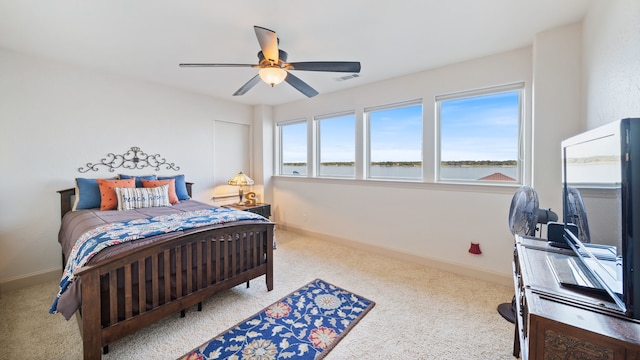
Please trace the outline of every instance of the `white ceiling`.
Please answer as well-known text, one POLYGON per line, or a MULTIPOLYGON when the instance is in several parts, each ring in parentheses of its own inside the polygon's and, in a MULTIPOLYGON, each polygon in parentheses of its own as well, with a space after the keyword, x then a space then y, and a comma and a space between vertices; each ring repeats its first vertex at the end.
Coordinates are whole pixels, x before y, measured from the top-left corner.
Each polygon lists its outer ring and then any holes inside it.
POLYGON ((360 77, 344 81, 334 80, 345 73, 295 71, 296 75, 322 94, 358 86, 449 64, 530 45, 537 32, 578 21, 584 16, 590 0, 404 0, 386 1, 364 0, 283 1, 279 0, 56 0, 0 0, 0 47, 45 57, 101 71, 164 84, 241 103, 275 105, 307 98, 285 83, 272 88, 261 82, 243 96, 231 96, 237 89, 257 73, 255 68, 178 68, 178 62, 257 63, 258 44, 252 26, 258 25, 277 31, 281 47, 289 53, 289 61, 361 61, 360 77))

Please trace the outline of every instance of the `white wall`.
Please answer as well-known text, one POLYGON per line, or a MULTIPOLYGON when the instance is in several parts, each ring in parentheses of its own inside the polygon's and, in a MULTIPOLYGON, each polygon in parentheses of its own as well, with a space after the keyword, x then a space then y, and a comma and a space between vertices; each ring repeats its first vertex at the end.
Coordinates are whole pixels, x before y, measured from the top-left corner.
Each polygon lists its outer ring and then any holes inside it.
MULTIPOLYGON (((399 183, 379 182, 360 180, 301 179, 297 177, 277 177, 274 183, 274 207, 277 222, 285 227, 313 233, 323 234, 330 238, 349 240, 382 248, 435 262, 440 266, 488 274, 508 283, 511 266, 513 239, 508 229, 508 214, 511 198, 516 187, 507 185, 502 187, 399 183), (483 254, 478 256, 467 253, 471 242, 479 242, 483 254)), ((525 127, 527 135, 531 134, 532 48, 528 47, 495 55, 337 93, 322 95, 308 101, 274 107, 275 121, 283 121, 354 109, 360 122, 365 107, 423 98, 423 112, 425 119, 425 143, 435 144, 434 113, 434 99, 437 95, 511 83, 525 82, 525 127)), ((426 166, 434 163, 435 147, 429 147, 424 156, 426 166)), ((528 139, 525 147, 532 149, 528 139)), ((532 151, 526 150, 528 159, 532 151)))
MULTIPOLYGON (((158 153, 181 168, 179 172, 162 169, 159 174, 186 174, 188 180, 194 182, 194 198, 208 202, 213 194, 214 165, 213 160, 213 120, 253 124, 252 107, 225 102, 148 83, 125 79, 0 49, 0 167, 3 173, 0 191, 0 283, 60 269, 60 248, 57 239, 60 217, 58 190, 73 187, 74 177, 98 177, 115 175, 104 171, 81 174, 76 170, 89 162, 98 162, 109 153, 121 154, 133 146, 139 146, 142 150, 152 154, 158 153)), ((150 173, 154 170, 144 170, 137 173, 150 173)))
POLYGON ((582 27, 579 23, 549 30, 536 35, 533 54, 533 142, 534 146, 533 167, 534 171, 532 185, 539 195, 540 207, 552 209, 562 221, 561 141, 580 132, 585 121, 581 115, 581 91, 582 79, 581 75, 582 53, 581 41, 582 37, 582 27))
POLYGON ((592 1, 584 22, 584 35, 583 39, 584 55, 584 85, 586 129, 590 129, 613 121, 628 117, 640 117, 640 0, 608 0, 606 1, 592 1))
POLYGON ((253 173, 255 183, 254 192, 263 196, 260 200, 265 203, 273 203, 273 184, 272 177, 274 173, 274 161, 273 150, 274 146, 273 117, 273 108, 270 106, 254 106, 254 126, 253 147, 254 151, 253 162, 253 173))

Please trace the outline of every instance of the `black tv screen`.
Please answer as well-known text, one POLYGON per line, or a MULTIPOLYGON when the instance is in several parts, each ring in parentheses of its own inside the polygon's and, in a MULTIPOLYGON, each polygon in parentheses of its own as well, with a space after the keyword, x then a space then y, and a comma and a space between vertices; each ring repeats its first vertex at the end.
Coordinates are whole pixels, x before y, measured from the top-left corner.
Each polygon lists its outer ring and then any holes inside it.
POLYGON ((640 118, 627 118, 591 130, 568 139, 562 142, 563 172, 563 221, 565 225, 565 238, 588 269, 612 298, 626 316, 640 319, 640 311, 635 311, 634 299, 640 300, 640 271, 634 271, 640 262, 640 239, 635 240, 638 244, 634 244, 634 229, 640 229, 640 118))

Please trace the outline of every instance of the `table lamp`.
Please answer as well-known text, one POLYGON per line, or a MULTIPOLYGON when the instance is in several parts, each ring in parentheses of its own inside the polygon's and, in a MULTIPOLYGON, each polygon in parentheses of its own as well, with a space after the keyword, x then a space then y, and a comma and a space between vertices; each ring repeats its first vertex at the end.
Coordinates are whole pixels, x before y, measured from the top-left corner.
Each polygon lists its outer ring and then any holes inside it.
POLYGON ((246 185, 253 185, 254 181, 242 172, 240 172, 234 176, 230 179, 228 180, 228 184, 234 186, 239 186, 239 205, 243 205, 243 187, 246 185))

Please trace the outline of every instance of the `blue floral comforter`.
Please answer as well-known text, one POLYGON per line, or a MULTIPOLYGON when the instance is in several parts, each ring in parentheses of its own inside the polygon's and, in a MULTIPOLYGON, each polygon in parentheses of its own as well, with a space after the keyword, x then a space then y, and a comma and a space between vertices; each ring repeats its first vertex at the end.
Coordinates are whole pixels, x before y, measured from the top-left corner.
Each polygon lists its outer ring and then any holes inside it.
POLYGON ((74 273, 83 266, 100 251, 108 247, 130 241, 167 233, 186 230, 200 227, 244 220, 267 220, 258 214, 221 207, 179 213, 106 224, 95 228, 83 234, 76 242, 68 259, 60 284, 60 289, 49 311, 52 314, 56 313, 58 301, 63 293, 74 280, 74 273))

